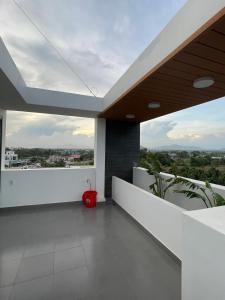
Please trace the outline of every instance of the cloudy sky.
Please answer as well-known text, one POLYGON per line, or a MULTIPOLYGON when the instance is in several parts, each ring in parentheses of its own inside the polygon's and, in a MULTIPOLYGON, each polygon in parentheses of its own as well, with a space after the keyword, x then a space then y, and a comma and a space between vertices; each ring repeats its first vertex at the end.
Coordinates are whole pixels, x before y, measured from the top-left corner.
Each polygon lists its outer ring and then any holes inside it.
MULTIPOLYGON (((97 96, 103 96, 127 69, 136 58, 163 28, 179 9, 185 4, 185 0, 82 0, 0 0, 0 33, 23 76, 29 86, 58 90, 62 90, 84 94, 91 94, 82 81, 84 81, 97 96), (70 66, 66 65, 56 52, 54 46, 70 66), (47 41, 43 36, 47 36, 47 41)), ((225 135, 225 103, 223 98, 212 102, 179 112, 142 124, 141 131, 141 145, 148 147, 154 147, 171 144, 192 145, 207 148, 214 146, 218 148, 225 147, 224 139, 225 135)), ((93 147, 94 121, 89 119, 13 112, 8 114, 7 131, 7 142, 8 146, 45 147, 93 147)))
POLYGON ((7 112, 7 124, 6 145, 12 147, 26 147, 63 148, 94 148, 94 120, 92 119, 73 117, 69 117, 36 113, 18 112, 7 112))
POLYGON ((213 101, 187 109, 150 121, 142 123, 141 130, 141 145, 151 148, 156 148, 161 146, 170 145, 192 146, 204 149, 225 149, 225 99, 222 98, 217 100, 213 101))
POLYGON ((186 0, 84 0, 0 0, 0 32, 10 52, 22 73, 27 84, 31 86, 59 90, 71 91, 84 94, 90 93, 76 75, 65 65, 52 46, 53 45, 63 56, 76 73, 91 87, 98 96, 103 96, 151 41, 163 28, 173 16, 184 4, 186 0), (47 37, 47 41, 43 36, 47 37))

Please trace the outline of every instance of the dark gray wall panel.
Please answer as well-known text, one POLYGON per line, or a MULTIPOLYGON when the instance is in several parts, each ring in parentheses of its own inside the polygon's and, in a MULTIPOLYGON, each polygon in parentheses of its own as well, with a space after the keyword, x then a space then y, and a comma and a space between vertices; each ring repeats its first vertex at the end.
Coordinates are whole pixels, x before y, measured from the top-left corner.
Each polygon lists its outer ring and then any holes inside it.
POLYGON ((4 155, 2 152, 2 135, 3 137, 2 129, 3 125, 1 124, 3 123, 1 118, 0 121, 0 190, 1 188, 1 176, 2 170, 1 161, 2 155, 4 155))
POLYGON ((128 122, 118 121, 114 121, 106 120, 106 146, 105 169, 105 197, 111 197, 111 190, 112 176, 116 176, 129 182, 132 182, 132 170, 133 166, 137 163, 139 159, 140 145, 140 124, 135 124, 128 122))

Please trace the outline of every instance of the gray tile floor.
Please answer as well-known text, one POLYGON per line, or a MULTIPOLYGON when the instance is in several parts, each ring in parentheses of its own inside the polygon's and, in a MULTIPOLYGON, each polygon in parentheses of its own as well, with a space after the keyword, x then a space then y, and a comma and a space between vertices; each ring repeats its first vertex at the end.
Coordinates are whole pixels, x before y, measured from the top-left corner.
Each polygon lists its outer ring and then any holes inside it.
POLYGON ((0 300, 23 300, 46 300, 50 299, 69 300, 81 299, 86 300, 93 299, 134 300, 176 300, 180 299, 180 287, 181 283, 180 264, 157 243, 119 207, 111 204, 101 204, 95 209, 86 209, 79 204, 66 204, 66 205, 17 209, 10 211, 0 211, 0 300))

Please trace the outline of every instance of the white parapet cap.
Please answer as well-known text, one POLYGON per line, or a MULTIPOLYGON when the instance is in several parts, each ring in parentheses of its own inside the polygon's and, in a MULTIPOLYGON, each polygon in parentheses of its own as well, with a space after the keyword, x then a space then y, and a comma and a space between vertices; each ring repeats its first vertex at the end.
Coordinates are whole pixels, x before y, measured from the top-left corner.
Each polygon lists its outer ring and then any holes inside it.
MULTIPOLYGON (((184 215, 185 215, 192 219, 213 229, 214 230, 219 232, 225 235, 225 217, 224 219, 225 211, 225 206, 221 206, 217 207, 198 210, 185 212, 184 215)), ((224 193, 225 191, 225 187, 221 187, 224 188, 224 193)))

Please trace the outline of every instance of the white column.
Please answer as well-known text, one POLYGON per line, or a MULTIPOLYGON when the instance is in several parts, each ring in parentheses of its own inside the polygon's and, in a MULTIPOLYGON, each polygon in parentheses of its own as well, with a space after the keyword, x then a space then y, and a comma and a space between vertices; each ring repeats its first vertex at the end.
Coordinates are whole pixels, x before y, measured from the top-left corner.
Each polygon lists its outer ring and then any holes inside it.
POLYGON ((2 119, 2 138, 1 145, 2 143, 1 151, 2 155, 1 156, 1 163, 2 169, 4 169, 5 163, 5 145, 6 129, 6 111, 0 109, 0 119, 2 119))
POLYGON ((96 177, 96 190, 98 193, 97 201, 100 202, 105 201, 105 149, 106 129, 106 120, 102 118, 96 118, 95 121, 95 157, 96 177))
POLYGON ((183 234, 182 275, 182 300, 220 300, 225 299, 225 262, 224 258, 225 248, 225 206, 186 212, 184 213, 183 234))

